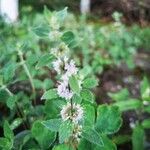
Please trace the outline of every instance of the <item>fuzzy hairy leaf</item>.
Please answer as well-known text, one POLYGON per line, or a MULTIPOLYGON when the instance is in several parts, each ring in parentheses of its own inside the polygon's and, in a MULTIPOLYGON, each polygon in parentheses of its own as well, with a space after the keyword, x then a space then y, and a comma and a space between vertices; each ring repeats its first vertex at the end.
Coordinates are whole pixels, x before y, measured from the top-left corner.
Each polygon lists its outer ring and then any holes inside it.
POLYGON ((43 121, 42 123, 45 127, 52 131, 56 132, 59 131, 60 126, 62 122, 62 120, 60 119, 49 119, 51 120, 43 121))
POLYGON ((92 78, 86 78, 83 82, 83 87, 88 88, 93 88, 97 86, 98 84, 98 80, 94 77, 90 77, 92 78))
POLYGON ((94 106, 87 104, 83 106, 84 110, 84 125, 87 126, 93 126, 93 125, 95 122, 95 110, 94 106))
POLYGON ((80 104, 82 102, 82 98, 76 94, 75 94, 72 99, 73 103, 80 104))
POLYGON ((50 28, 46 25, 43 24, 42 26, 42 24, 38 26, 32 28, 32 30, 36 35, 40 37, 44 37, 48 36, 49 32, 50 32, 50 28))
POLYGON ((15 107, 16 97, 15 96, 11 96, 7 99, 6 103, 8 108, 13 109, 15 107))
POLYGON ((10 82, 8 81, 12 80, 13 76, 14 78, 16 68, 16 64, 11 62, 10 62, 6 64, 3 70, 3 72, 4 76, 3 74, 4 81, 5 83, 10 82))
POLYGON ((62 143, 68 140, 72 134, 73 132, 73 127, 74 127, 72 123, 70 121, 66 121, 64 122, 60 125, 59 132, 59 143, 62 143))
POLYGON ((95 98, 92 92, 89 90, 83 89, 85 90, 82 90, 80 94, 83 100, 93 103, 95 99, 95 98))
POLYGON ((78 96, 80 92, 80 89, 78 81, 76 77, 75 76, 71 76, 69 79, 69 84, 73 92, 75 92, 78 96))
POLYGON ((55 56, 49 53, 47 54, 45 54, 39 58, 39 60, 36 66, 37 69, 41 68, 41 67, 49 65, 54 61, 55 57, 55 56))
POLYGON ((84 138, 90 142, 99 146, 103 146, 103 142, 101 137, 99 133, 94 129, 93 129, 90 127, 86 127, 83 131, 81 136, 83 137, 81 138, 84 138))
POLYGON ((56 16, 59 22, 62 23, 67 15, 67 9, 69 8, 65 7, 64 9, 57 12, 56 11, 56 16))
POLYGON ((59 97, 57 93, 57 90, 55 89, 51 89, 47 91, 46 91, 41 98, 42 99, 55 99, 59 97))
POLYGON ((12 131, 8 122, 9 121, 5 121, 4 124, 4 128, 3 126, 4 130, 4 136, 9 139, 13 141, 14 135, 13 131, 12 131))
POLYGON ((52 132, 49 130, 43 125, 42 124, 40 121, 35 121, 32 127, 31 131, 33 136, 37 141, 42 149, 46 149, 50 147, 50 146, 54 141, 56 137, 56 136, 55 132, 52 132))
POLYGON ((72 33, 74 32, 69 31, 65 32, 61 37, 61 40, 67 44, 68 45, 73 47, 75 44, 75 35, 72 33))
POLYGON ((111 134, 117 132, 119 129, 122 123, 121 114, 118 108, 119 107, 114 106, 102 105, 98 107, 97 112, 97 118, 95 126, 97 131, 100 132, 107 134, 111 134))
POLYGON ((114 145, 113 141, 110 140, 106 135, 102 134, 101 137, 103 141, 104 145, 103 143, 103 147, 97 146, 93 149, 95 150, 117 150, 117 148, 115 144, 114 145))

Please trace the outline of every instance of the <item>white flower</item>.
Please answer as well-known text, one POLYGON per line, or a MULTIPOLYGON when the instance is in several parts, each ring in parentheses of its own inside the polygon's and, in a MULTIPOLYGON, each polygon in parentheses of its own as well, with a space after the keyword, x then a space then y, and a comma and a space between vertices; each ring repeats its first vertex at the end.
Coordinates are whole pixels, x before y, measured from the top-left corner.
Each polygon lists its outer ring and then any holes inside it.
POLYGON ((68 55, 69 49, 68 45, 67 45, 63 42, 61 42, 59 46, 59 48, 63 50, 66 55, 68 55))
POLYGON ((67 63, 69 59, 68 57, 64 56, 64 63, 67 63))
POLYGON ((72 59, 69 63, 65 63, 65 69, 67 72, 68 76, 74 75, 77 74, 78 69, 75 65, 75 63, 72 59))
POLYGON ((61 73, 61 67, 62 63, 61 59, 57 59, 56 61, 52 62, 53 67, 55 71, 59 74, 61 73))
POLYGON ((56 48, 51 48, 50 53, 57 57, 58 51, 58 49, 56 48))
POLYGON ((56 30, 55 31, 51 31, 48 36, 50 37, 48 38, 52 41, 57 41, 62 35, 62 33, 56 30))
POLYGON ((80 125, 76 125, 74 129, 72 137, 73 137, 73 139, 77 141, 78 142, 79 142, 81 137, 82 131, 82 126, 80 125))
POLYGON ((68 89, 68 84, 64 82, 60 82, 60 83, 57 88, 57 92, 59 96, 68 100, 72 98, 73 94, 73 92, 68 89))
POLYGON ((76 113, 74 115, 74 122, 78 122, 78 121, 82 120, 83 114, 83 108, 78 104, 74 105, 76 104, 73 104, 73 109, 76 109, 76 113))
POLYGON ((63 106, 63 107, 60 113, 61 113, 61 116, 64 121, 68 120, 68 119, 72 120, 72 123, 73 121, 76 125, 79 121, 81 121, 83 117, 83 109, 79 104, 75 104, 71 105, 71 103, 67 103, 67 105, 63 106))

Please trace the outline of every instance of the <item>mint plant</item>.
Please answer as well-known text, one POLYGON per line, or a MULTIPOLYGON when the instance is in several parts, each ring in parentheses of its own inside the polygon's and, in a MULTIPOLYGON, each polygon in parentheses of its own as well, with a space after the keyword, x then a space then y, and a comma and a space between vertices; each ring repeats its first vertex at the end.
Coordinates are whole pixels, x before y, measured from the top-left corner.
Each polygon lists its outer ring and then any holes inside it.
MULTIPOLYGON (((98 84, 98 79, 94 76, 90 67, 85 63, 84 67, 80 66, 79 60, 74 59, 74 52, 71 52, 77 44, 76 36, 72 30, 67 30, 64 23, 67 16, 67 8, 61 11, 55 12, 50 12, 46 7, 40 23, 37 25, 33 24, 32 31, 30 27, 29 37, 23 38, 15 43, 16 44, 8 57, 2 55, 0 60, 4 63, 11 59, 13 63, 9 62, 0 71, 0 100, 3 100, 3 105, 6 105, 9 109, 10 113, 9 117, 4 117, 2 122, 4 134, 0 139, 0 148, 4 150, 33 149, 40 149, 44 150, 51 149, 55 150, 59 149, 63 150, 70 149, 77 149, 81 150, 86 149, 92 149, 96 150, 100 149, 104 150, 109 149, 116 150, 116 145, 112 140, 113 134, 117 132, 120 129, 122 122, 121 114, 117 106, 113 106, 105 104, 103 105, 98 105, 95 100, 95 96, 91 89, 95 88, 98 84), (23 90, 15 92, 10 87, 24 81, 26 81, 29 93, 23 90), (43 42, 46 49, 42 50, 36 44, 41 41, 43 42), (27 43, 23 43, 24 39, 28 41, 27 43), (33 53, 28 49, 34 49, 33 53), (40 96, 40 102, 36 99, 40 96), (32 46, 32 40, 34 44, 32 46), (19 126, 22 129, 18 129, 19 126)), ((15 42, 12 38, 10 44, 15 42)))
MULTIPOLYGON (((42 100, 46 100, 45 107, 49 107, 47 106, 50 105, 51 110, 47 111, 51 114, 48 114, 48 120, 42 121, 37 123, 44 129, 48 129, 51 134, 51 142, 49 141, 50 146, 52 146, 54 150, 57 149, 86 149, 90 143, 91 149, 116 149, 115 144, 106 136, 112 134, 118 131, 120 127, 122 122, 121 115, 119 109, 115 106, 103 105, 97 106, 94 94, 89 90, 95 87, 98 83, 97 79, 92 77, 87 71, 86 67, 81 69, 77 67, 75 61, 71 57, 69 52, 72 46, 75 42, 75 37, 73 32, 69 31, 63 31, 63 22, 67 14, 67 9, 57 12, 52 13, 45 7, 45 15, 48 24, 43 25, 45 26, 49 26, 50 29, 48 33, 42 28, 35 27, 34 32, 43 39, 43 35, 49 39, 52 46, 49 54, 43 54, 39 60, 36 67, 39 68, 44 66, 48 66, 56 76, 55 79, 55 87, 45 92, 41 98, 42 100), (85 143, 89 143, 86 146, 85 143)), ((41 137, 37 138, 38 126, 36 121, 32 128, 32 133, 38 142, 40 146, 44 148, 40 138, 41 137)), ((41 135, 45 136, 43 132, 41 135)))

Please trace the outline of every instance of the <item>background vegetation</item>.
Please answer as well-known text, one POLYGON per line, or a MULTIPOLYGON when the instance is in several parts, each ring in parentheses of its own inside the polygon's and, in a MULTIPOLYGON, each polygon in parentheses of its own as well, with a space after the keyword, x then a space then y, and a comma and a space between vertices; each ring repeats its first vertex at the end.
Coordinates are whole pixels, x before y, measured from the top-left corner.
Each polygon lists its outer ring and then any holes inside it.
MULTIPOLYGON (((150 75, 150 30, 149 26, 150 16, 149 1, 144 0, 138 1, 125 1, 121 0, 111 1, 92 1, 91 8, 91 13, 87 16, 79 14, 79 1, 70 1, 66 0, 60 1, 56 0, 52 1, 45 0, 37 1, 34 0, 30 1, 21 1, 20 6, 20 17, 17 23, 13 24, 6 24, 1 17, 0 22, 0 111, 0 134, 4 139, 0 138, 0 145, 4 150, 13 149, 19 150, 20 149, 52 149, 52 146, 49 146, 50 137, 52 137, 52 133, 47 131, 40 123, 39 120, 44 120, 53 118, 58 112, 57 107, 57 103, 48 100, 44 101, 41 98, 44 92, 54 87, 56 80, 54 77, 55 73, 49 70, 47 65, 50 60, 44 58, 44 63, 40 63, 41 57, 51 51, 52 44, 49 38, 45 37, 49 30, 46 25, 44 9, 44 5, 47 5, 50 10, 59 10, 68 5, 69 12, 62 26, 62 32, 71 31, 73 34, 73 40, 69 43, 71 51, 71 57, 74 58, 78 66, 86 68, 86 72, 91 76, 90 80, 95 79, 99 80, 99 85, 92 90, 95 94, 96 105, 107 104, 113 107, 118 107, 121 112, 123 121, 121 128, 117 133, 108 135, 109 139, 103 137, 108 146, 100 149, 105 150, 117 149, 122 150, 132 149, 135 150, 146 150, 150 149, 150 87, 149 79, 150 75)), ((85 143, 83 142, 79 149, 85 148, 85 143)))

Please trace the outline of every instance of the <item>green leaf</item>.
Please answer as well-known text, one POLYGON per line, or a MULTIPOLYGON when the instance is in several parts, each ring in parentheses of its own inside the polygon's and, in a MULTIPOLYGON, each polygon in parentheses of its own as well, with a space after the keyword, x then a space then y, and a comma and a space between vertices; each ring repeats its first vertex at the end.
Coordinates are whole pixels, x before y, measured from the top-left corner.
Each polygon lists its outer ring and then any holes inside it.
POLYGON ((74 32, 68 31, 66 32, 61 36, 61 40, 66 43, 66 44, 70 46, 74 46, 75 44, 75 35, 72 33, 74 32))
POLYGON ((82 102, 82 98, 76 94, 75 94, 72 99, 73 103, 80 104, 82 102))
POLYGON ((42 37, 47 37, 49 34, 50 30, 49 26, 43 24, 42 26, 42 24, 38 26, 32 28, 32 30, 37 36, 42 37))
POLYGON ((55 132, 52 132, 49 130, 43 125, 42 124, 40 121, 35 121, 32 127, 31 131, 33 136, 37 141, 41 147, 42 149, 46 149, 49 148, 54 141, 56 137, 56 136, 55 132))
POLYGON ((97 118, 95 126, 97 131, 107 134, 111 134, 117 132, 119 129, 122 123, 121 114, 118 108, 118 107, 115 106, 101 105, 102 106, 98 106, 97 113, 97 118))
POLYGON ((1 89, 0 90, 0 102, 6 103, 6 102, 9 97, 9 94, 5 91, 7 90, 1 89))
POLYGON ((115 143, 118 145, 126 143, 131 141, 131 136, 129 135, 120 135, 113 137, 114 144, 115 143))
POLYGON ((77 94, 78 96, 80 92, 80 89, 78 81, 76 77, 75 76, 71 76, 69 79, 69 83, 71 90, 77 94))
POLYGON ((55 56, 49 53, 47 54, 45 54, 39 58, 39 60, 36 66, 37 69, 41 68, 41 67, 49 65, 54 61, 55 57, 55 56))
POLYGON ((117 147, 116 146, 106 135, 102 134, 101 137, 104 144, 103 143, 103 147, 101 147, 97 146, 94 150, 117 150, 117 147))
POLYGON ((21 150, 24 145, 24 143, 25 145, 27 141, 32 138, 31 135, 32 137, 30 130, 25 130, 21 131, 17 134, 15 136, 13 146, 15 149, 16 150, 21 150))
POLYGON ((72 148, 68 145, 62 144, 57 146, 56 146, 51 150, 73 150, 73 148, 72 148))
POLYGON ((86 127, 83 131, 81 137, 82 135, 82 139, 83 138, 94 144, 98 145, 99 146, 103 146, 103 142, 101 137, 99 133, 95 130, 89 127, 86 127))
POLYGON ((95 121, 95 110, 94 106, 88 104, 83 106, 84 110, 84 125, 87 126, 91 126, 92 127, 94 125, 95 121))
POLYGON ((14 119, 10 126, 10 127, 13 131, 15 129, 22 124, 23 120, 22 118, 17 118, 15 119, 14 119))
POLYGON ((150 85, 148 80, 145 76, 143 80, 141 83, 140 89, 142 98, 144 100, 149 100, 150 102, 150 85))
POLYGON ((93 94, 90 90, 82 90, 80 94, 83 100, 93 103, 95 99, 94 95, 93 94))
POLYGON ((135 99, 129 99, 125 101, 120 101, 113 104, 118 107, 119 107, 120 111, 134 110, 137 109, 141 108, 142 104, 143 103, 139 100, 135 99))
POLYGON ((139 125, 138 125, 134 128, 132 136, 132 142, 133 150, 144 150, 144 146, 145 136, 144 129, 139 125))
POLYGON ((96 145, 89 142, 89 141, 83 138, 81 138, 81 139, 78 146, 78 150, 93 150, 95 146, 96 145))
POLYGON ((36 89, 42 89, 43 87, 43 81, 42 81, 38 79, 33 79, 33 83, 36 89))
POLYGON ((79 69, 79 74, 82 78, 86 78, 88 75, 92 74, 92 68, 91 67, 87 65, 88 66, 84 66, 80 71, 79 69))
POLYGON ((150 106, 146 106, 143 108, 144 112, 150 113, 150 106))
POLYGON ((4 80, 5 84, 6 83, 10 81, 11 79, 12 81, 13 76, 14 78, 16 68, 16 64, 15 64, 11 62, 10 62, 6 64, 3 71, 4 75, 3 74, 4 80))
POLYGON ((4 150, 10 150, 11 149, 13 145, 10 143, 9 139, 1 137, 0 138, 0 148, 4 148, 4 150))
POLYGON ((57 90, 55 89, 51 89, 47 91, 46 91, 41 98, 42 99, 55 99, 59 97, 57 93, 57 90))
POLYGON ((3 84, 3 77, 4 76, 0 75, 0 86, 4 85, 3 84))
POLYGON ((45 105, 43 106, 45 106, 44 110, 46 114, 46 116, 50 119, 52 119, 58 117, 60 114, 60 110, 63 105, 64 105, 65 101, 64 101, 61 99, 54 99, 50 100, 46 100, 45 105))
POLYGON ((83 82, 83 87, 88 88, 93 88, 97 86, 98 84, 98 80, 94 77, 90 77, 92 78, 86 78, 83 82))
POLYGON ((129 92, 126 88, 124 89, 123 89, 116 93, 108 93, 109 96, 115 101, 124 101, 128 99, 129 97, 129 92))
POLYGON ((150 128, 150 119, 145 119, 142 123, 143 128, 147 129, 150 128))
POLYGON ((9 123, 7 122, 9 121, 5 121, 4 124, 4 128, 3 126, 4 130, 4 136, 10 140, 13 141, 14 137, 14 134, 10 127, 9 123))
POLYGON ((73 132, 73 127, 74 127, 72 123, 70 121, 66 121, 62 123, 59 129, 59 143, 62 143, 68 141, 68 140, 71 136, 73 132))
POLYGON ((12 109, 11 110, 15 107, 16 97, 15 96, 11 96, 7 99, 6 103, 8 108, 12 109))
POLYGON ((59 131, 60 126, 62 122, 62 120, 60 119, 49 119, 51 120, 43 121, 42 123, 45 127, 52 131, 56 132, 59 131))
POLYGON ((69 8, 65 7, 63 10, 56 12, 56 16, 59 22, 62 23, 67 15, 67 9, 69 8))
POLYGON ((45 79, 43 85, 44 89, 48 90, 49 89, 53 87, 54 87, 54 82, 50 79, 45 79))
POLYGON ((50 18, 52 15, 52 14, 49 9, 45 6, 44 7, 44 15, 45 19, 49 22, 50 18))

